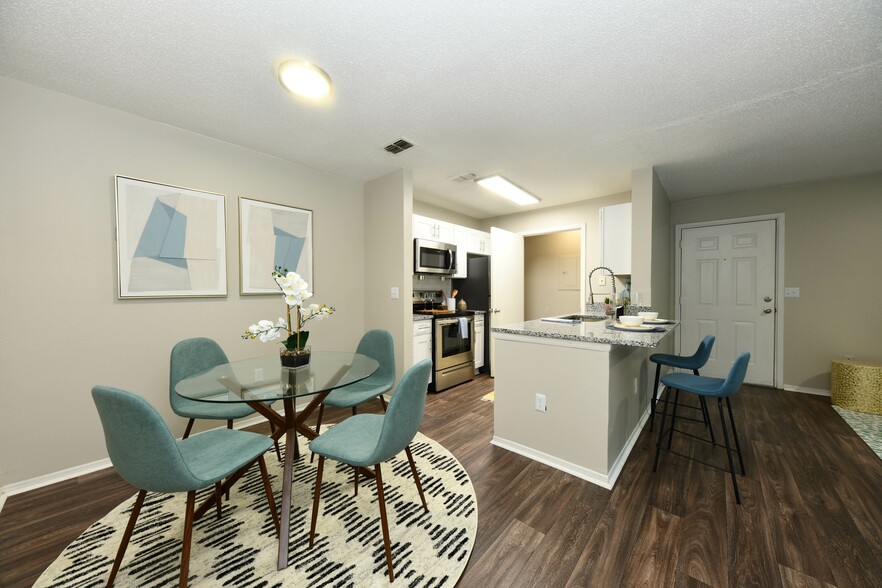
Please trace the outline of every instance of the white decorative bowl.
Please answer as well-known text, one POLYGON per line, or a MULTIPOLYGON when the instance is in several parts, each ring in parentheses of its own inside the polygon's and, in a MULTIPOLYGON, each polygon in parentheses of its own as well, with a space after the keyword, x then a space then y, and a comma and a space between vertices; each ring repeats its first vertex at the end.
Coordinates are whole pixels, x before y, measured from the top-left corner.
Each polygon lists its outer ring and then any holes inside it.
POLYGON ((640 326, 643 322, 645 318, 638 316, 624 315, 618 318, 622 325, 634 327, 635 326, 640 326))
POLYGON ((658 318, 658 312, 637 312, 638 316, 644 319, 654 320, 658 318))

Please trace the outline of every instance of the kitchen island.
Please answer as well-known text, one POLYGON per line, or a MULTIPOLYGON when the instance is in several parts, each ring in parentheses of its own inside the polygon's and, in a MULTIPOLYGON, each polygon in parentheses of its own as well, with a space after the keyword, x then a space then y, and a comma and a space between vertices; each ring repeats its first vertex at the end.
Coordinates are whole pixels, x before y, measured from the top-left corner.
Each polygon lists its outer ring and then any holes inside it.
POLYGON ((676 323, 655 325, 658 332, 615 331, 608 320, 594 319, 568 322, 531 321, 491 328, 495 344, 494 444, 607 488, 612 488, 649 414, 651 378, 648 357, 676 327, 676 323))

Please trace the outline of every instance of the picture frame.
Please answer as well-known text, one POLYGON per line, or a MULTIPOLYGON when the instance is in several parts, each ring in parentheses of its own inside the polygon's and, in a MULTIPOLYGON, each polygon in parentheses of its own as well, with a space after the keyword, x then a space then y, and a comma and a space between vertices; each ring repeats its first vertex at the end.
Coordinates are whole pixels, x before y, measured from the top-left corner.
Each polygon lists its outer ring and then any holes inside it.
POLYGON ((240 271, 240 294, 246 295, 279 294, 279 289, 272 276, 273 270, 278 267, 296 272, 310 285, 310 289, 314 291, 313 273, 312 210, 304 209, 257 200, 239 196, 240 271))
POLYGON ((117 175, 115 182, 118 299, 202 297, 222 297, 227 296, 225 195, 117 175))

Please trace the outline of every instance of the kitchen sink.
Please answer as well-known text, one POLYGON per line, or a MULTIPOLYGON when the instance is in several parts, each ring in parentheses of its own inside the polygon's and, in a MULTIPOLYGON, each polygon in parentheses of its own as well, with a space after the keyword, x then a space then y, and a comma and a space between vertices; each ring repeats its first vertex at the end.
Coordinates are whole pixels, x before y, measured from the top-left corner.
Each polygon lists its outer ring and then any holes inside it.
POLYGON ((606 317, 594 316, 590 315, 578 314, 572 314, 559 317, 559 318, 567 320, 580 320, 583 322, 597 322, 606 320, 606 317))

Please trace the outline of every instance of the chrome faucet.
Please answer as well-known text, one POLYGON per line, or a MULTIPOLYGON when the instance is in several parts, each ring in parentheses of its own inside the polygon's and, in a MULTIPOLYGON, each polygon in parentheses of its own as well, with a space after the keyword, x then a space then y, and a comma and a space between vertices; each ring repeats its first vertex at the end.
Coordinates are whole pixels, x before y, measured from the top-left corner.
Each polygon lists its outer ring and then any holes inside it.
POLYGON ((612 302, 615 303, 615 296, 616 292, 615 287, 615 276, 611 269, 607 267, 603 266, 598 266, 591 270, 588 276, 589 288, 589 303, 594 305, 594 296, 592 283, 591 278, 594 272, 598 270, 603 270, 607 271, 610 275, 612 280, 612 302))

